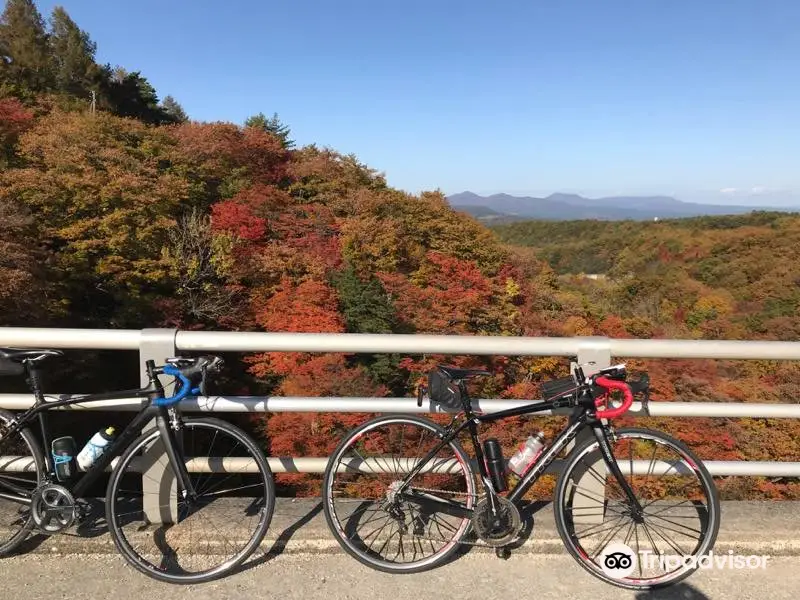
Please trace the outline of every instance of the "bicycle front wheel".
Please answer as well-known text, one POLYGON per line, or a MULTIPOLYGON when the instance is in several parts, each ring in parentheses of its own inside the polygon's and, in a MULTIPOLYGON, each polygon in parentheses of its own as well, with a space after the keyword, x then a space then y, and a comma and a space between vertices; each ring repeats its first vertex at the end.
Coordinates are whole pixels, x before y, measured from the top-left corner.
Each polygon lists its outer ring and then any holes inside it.
POLYGON ((126 450, 112 474, 107 490, 106 513, 109 530, 119 551, 136 569, 158 580, 174 583, 198 583, 218 578, 231 571, 251 555, 265 536, 274 510, 275 494, 273 477, 262 451, 243 431, 227 422, 210 419, 185 419, 177 435, 180 454, 184 457, 195 494, 194 498, 186 497, 163 450, 163 443, 157 430, 144 434, 126 450))
POLYGON ((429 420, 410 416, 388 416, 368 421, 348 434, 342 441, 329 461, 323 482, 324 510, 329 528, 343 549, 362 563, 374 569, 392 573, 413 573, 432 568, 447 561, 457 549, 470 524, 470 520, 463 509, 471 509, 475 502, 475 482, 466 454, 457 442, 442 443, 443 429, 429 420), (402 487, 409 472, 421 463, 422 469, 402 487))
POLYGON ((683 443, 661 432, 638 428, 623 428, 608 437, 612 455, 642 509, 642 515, 636 515, 631 502, 615 477, 608 470, 597 439, 592 440, 573 451, 558 482, 554 502, 556 525, 568 551, 589 572, 600 579, 623 588, 640 590, 664 587, 675 583, 690 575, 701 564, 697 561, 712 549, 719 529, 720 509, 717 491, 712 478, 699 458, 683 443))

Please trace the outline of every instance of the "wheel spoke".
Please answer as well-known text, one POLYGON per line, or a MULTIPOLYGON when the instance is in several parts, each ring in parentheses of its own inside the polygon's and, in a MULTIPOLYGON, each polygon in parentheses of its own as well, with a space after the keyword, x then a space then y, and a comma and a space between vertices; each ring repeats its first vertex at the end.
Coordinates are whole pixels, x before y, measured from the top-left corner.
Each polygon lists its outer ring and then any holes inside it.
POLYGON ((657 519, 661 520, 681 528, 695 533, 699 536, 703 533, 701 530, 698 530, 681 523, 673 521, 670 519, 656 515, 645 515, 648 516, 653 516, 657 519))
POLYGON ((600 543, 593 548, 592 552, 588 553, 590 557, 596 557, 603 550, 619 531, 625 526, 625 521, 617 527, 612 530, 608 535, 601 539, 600 543))
POLYGON ((587 535, 598 535, 617 526, 619 521, 625 517, 622 514, 609 523, 607 522, 603 522, 595 524, 580 532, 575 532, 574 537, 581 537, 587 535))

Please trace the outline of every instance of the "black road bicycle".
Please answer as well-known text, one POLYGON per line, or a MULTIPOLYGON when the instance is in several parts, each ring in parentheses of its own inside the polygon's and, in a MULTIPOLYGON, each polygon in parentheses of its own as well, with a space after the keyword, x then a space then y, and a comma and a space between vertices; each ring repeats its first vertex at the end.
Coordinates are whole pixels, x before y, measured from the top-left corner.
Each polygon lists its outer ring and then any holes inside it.
POLYGON ((695 559, 711 551, 719 529, 720 509, 715 483, 698 457, 683 443, 663 433, 641 428, 613 428, 608 421, 625 413, 638 393, 646 403, 650 380, 645 375, 628 383, 625 365, 616 365, 589 376, 573 361, 571 377, 542 384, 545 400, 493 413, 474 412, 464 380, 488 372, 440 366, 429 374, 427 390, 419 388, 418 404, 422 406, 423 394, 456 414, 445 428, 425 418, 405 415, 384 416, 370 420, 348 433, 329 460, 323 483, 324 510, 329 527, 341 546, 360 562, 372 568, 391 573, 414 573, 448 562, 471 530, 480 541, 475 544, 496 547, 499 556, 507 556, 510 547, 521 540, 523 496, 582 429, 594 434, 567 454, 554 494, 555 523, 567 551, 591 574, 611 584, 630 589, 651 589, 676 583, 698 568, 695 559), (567 426, 549 446, 545 446, 507 495, 505 470, 497 468, 497 441, 479 441, 479 424, 553 409, 572 409, 567 426), (469 433, 477 460, 472 463, 457 439, 464 430, 469 433), (617 392, 625 399, 615 406, 617 392))
POLYGON ((177 405, 186 396, 204 394, 207 377, 219 372, 223 361, 219 357, 171 358, 162 366, 146 361, 149 384, 141 389, 48 400, 41 390, 39 364, 49 357, 63 354, 55 350, 0 349, 0 375, 26 375, 36 401, 32 407, 18 414, 0 410, 0 556, 10 554, 35 529, 44 534, 56 534, 92 518, 92 499, 83 498, 108 468, 112 467, 105 498, 105 521, 118 550, 133 567, 158 580, 174 583, 196 583, 212 580, 233 570, 253 553, 266 534, 274 511, 275 493, 272 474, 262 451, 241 429, 216 418, 182 418, 177 405), (76 467, 68 477, 60 452, 52 453, 47 421, 47 411, 71 405, 135 397, 144 400, 140 412, 81 475, 76 467), (158 375, 172 375, 181 386, 176 394, 167 398, 158 375), (37 424, 40 430, 41 444, 31 429, 37 424))

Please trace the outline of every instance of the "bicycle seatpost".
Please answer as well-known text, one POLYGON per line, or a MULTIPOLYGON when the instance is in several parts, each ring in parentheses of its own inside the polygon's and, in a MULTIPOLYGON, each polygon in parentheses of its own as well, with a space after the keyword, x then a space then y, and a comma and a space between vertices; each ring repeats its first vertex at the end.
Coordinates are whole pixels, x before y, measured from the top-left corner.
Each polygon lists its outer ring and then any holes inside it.
POLYGON ((41 382, 38 370, 34 361, 30 360, 25 360, 24 363, 27 371, 28 377, 26 381, 34 395, 37 404, 44 402, 44 398, 41 386, 41 382))
POLYGON ((465 380, 459 380, 458 384, 460 389, 462 402, 462 406, 467 413, 471 413, 472 409, 471 399, 470 398, 465 380))

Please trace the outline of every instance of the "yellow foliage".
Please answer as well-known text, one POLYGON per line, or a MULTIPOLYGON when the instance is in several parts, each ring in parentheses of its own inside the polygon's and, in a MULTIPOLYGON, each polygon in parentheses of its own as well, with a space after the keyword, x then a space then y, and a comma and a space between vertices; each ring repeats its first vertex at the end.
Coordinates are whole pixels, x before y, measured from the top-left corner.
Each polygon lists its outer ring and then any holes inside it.
POLYGON ((577 316, 571 316, 564 322, 564 331, 567 336, 590 336, 593 334, 593 330, 591 326, 584 317, 577 316))
POLYGON ((565 359, 558 357, 537 357, 532 359, 528 365, 528 370, 529 374, 537 378, 553 377, 561 371, 566 363, 565 359))
POLYGON ((732 299, 727 295, 720 292, 713 292, 699 298, 694 305, 694 310, 706 314, 714 314, 719 317, 728 315, 732 313, 734 308, 732 299))

